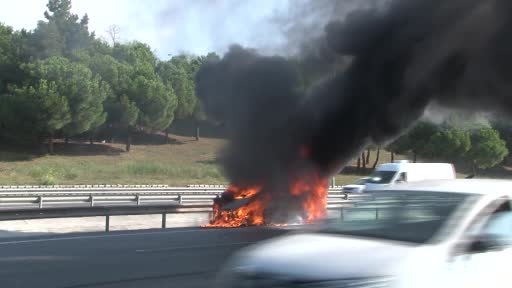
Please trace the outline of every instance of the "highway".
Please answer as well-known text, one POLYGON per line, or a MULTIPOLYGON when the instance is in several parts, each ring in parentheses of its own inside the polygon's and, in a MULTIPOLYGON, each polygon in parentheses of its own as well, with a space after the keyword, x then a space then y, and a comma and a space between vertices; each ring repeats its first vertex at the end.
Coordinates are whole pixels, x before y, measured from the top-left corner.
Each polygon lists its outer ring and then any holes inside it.
POLYGON ((216 273, 227 258, 236 250, 253 243, 286 233, 289 229, 285 228, 251 227, 252 228, 222 229, 190 228, 186 229, 146 230, 138 232, 98 233, 68 234, 57 236, 50 235, 4 239, 0 241, 0 287, 5 288, 17 287, 64 288, 100 287, 104 288, 159 287, 210 287, 216 273))

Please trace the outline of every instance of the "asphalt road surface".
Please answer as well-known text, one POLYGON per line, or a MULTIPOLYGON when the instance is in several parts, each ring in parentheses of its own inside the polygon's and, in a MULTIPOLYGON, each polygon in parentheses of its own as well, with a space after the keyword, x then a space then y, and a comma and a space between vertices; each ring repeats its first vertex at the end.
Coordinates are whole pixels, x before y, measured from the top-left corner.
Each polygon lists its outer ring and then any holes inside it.
POLYGON ((193 228, 189 229, 174 229, 117 233, 89 233, 54 236, 18 237, 0 241, 0 288, 20 287, 27 288, 33 287, 42 288, 65 288, 100 287, 104 288, 161 287, 210 287, 217 271, 232 253, 243 247, 256 242, 286 233, 287 229, 277 228, 204 229, 193 228))

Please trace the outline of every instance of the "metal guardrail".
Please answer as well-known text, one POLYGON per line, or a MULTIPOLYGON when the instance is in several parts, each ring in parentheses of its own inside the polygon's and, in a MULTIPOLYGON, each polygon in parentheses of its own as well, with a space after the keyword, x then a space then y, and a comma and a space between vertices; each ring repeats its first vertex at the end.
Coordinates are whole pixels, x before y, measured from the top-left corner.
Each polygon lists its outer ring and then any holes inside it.
POLYGON ((12 188, 10 189, 0 188, 0 197, 7 196, 30 196, 53 195, 89 195, 93 194, 96 195, 107 194, 105 195, 114 194, 130 195, 141 194, 175 194, 173 195, 182 194, 221 194, 226 188, 199 188, 177 187, 156 187, 110 188, 81 188, 67 187, 65 188, 12 188))
MULTIPOLYGON (((38 203, 41 209, 46 203, 61 204, 82 204, 87 202, 93 206, 97 203, 103 202, 134 203, 139 205, 143 202, 154 202, 158 201, 167 202, 172 201, 181 203, 188 202, 196 202, 204 200, 211 200, 225 191, 226 186, 216 185, 201 185, 181 187, 172 187, 164 185, 71 185, 67 186, 0 186, 0 209, 5 208, 6 205, 27 205, 38 203)), ((330 187, 329 192, 329 198, 346 198, 348 194, 343 194, 341 187, 330 187)))
MULTIPOLYGON (((0 190, 9 190, 16 189, 20 190, 27 189, 49 189, 53 190, 58 189, 111 189, 109 188, 118 189, 125 189, 148 188, 154 188, 175 189, 173 188, 182 189, 224 189, 228 187, 225 185, 189 185, 181 187, 157 184, 155 185, 133 185, 111 184, 101 184, 97 185, 0 185, 0 190)), ((329 186, 332 188, 341 189, 343 186, 329 186)))
MULTIPOLYGON (((7 210, 14 211, 20 208, 24 210, 28 209, 59 208, 82 208, 93 207, 122 206, 139 207, 157 205, 177 205, 198 204, 213 205, 213 199, 218 195, 138 195, 103 195, 99 196, 95 195, 54 196, 0 196, 0 211, 7 210)), ((358 199, 346 199, 344 195, 329 195, 328 202, 329 205, 352 203, 358 199)))
POLYGON ((144 206, 123 206, 119 207, 113 206, 89 207, 75 207, 31 209, 25 209, 16 211, 0 210, 0 221, 13 220, 39 219, 58 218, 96 217, 101 216, 105 216, 105 231, 110 231, 110 216, 135 215, 148 215, 161 214, 162 218, 162 229, 166 228, 166 216, 170 213, 208 213, 212 212, 212 206, 209 204, 194 204, 190 205, 166 205, 144 206))
MULTIPOLYGON (((228 186, 216 185, 195 185, 180 187, 173 187, 165 185, 65 185, 63 186, 0 186, 0 195, 7 195, 11 194, 24 193, 24 195, 32 193, 35 194, 59 194, 92 193, 127 193, 131 192, 136 193, 188 193, 192 194, 197 193, 222 193, 228 186)), ((342 192, 342 186, 332 186, 328 189, 332 192, 342 192)))
POLYGON ((80 206, 89 206, 87 207, 122 205, 137 206, 150 205, 153 203, 178 205, 190 203, 206 203, 211 205, 212 201, 218 194, 202 195, 183 195, 179 194, 173 195, 130 194, 124 195, 112 195, 76 194, 74 195, 29 195, 25 196, 21 195, 7 195, 9 196, 0 195, 0 210, 15 208, 19 206, 23 207, 34 206, 33 208, 43 208, 57 206, 66 206, 70 208, 80 206))
POLYGON ((193 189, 200 188, 210 189, 217 188, 225 188, 225 185, 189 185, 181 187, 157 184, 158 185, 133 185, 111 184, 100 184, 98 185, 4 185, 0 186, 0 190, 23 189, 78 189, 102 189, 117 188, 122 189, 151 188, 195 188, 193 189))
MULTIPOLYGON (((225 186, 204 185, 199 187, 172 187, 160 185, 85 185, 83 186, 56 186, 52 187, 26 186, 0 186, 0 221, 10 220, 56 218, 67 218, 101 216, 105 216, 105 230, 109 231, 110 216, 162 214, 162 228, 166 228, 166 214, 171 213, 212 213, 213 199, 225 191, 225 186)), ((349 207, 358 201, 357 197, 347 200, 346 194, 341 191, 341 187, 330 187, 328 198, 328 209, 338 209, 342 207, 349 207)))

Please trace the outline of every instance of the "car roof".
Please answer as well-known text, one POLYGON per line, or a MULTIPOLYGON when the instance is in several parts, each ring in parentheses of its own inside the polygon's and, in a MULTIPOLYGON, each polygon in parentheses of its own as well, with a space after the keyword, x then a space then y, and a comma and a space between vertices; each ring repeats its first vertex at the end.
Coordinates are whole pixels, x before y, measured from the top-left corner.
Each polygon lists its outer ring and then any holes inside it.
POLYGON ((385 170, 395 171, 401 169, 399 168, 408 167, 430 167, 434 168, 439 167, 448 167, 452 168, 454 164, 448 163, 420 163, 400 162, 394 162, 392 163, 384 163, 378 166, 377 170, 379 171, 382 170, 387 171, 385 170))
POLYGON ((496 192, 504 193, 512 195, 512 180, 482 179, 453 179, 451 180, 433 180, 414 182, 394 185, 390 188, 384 189, 390 191, 422 191, 441 192, 456 193, 477 194, 481 195, 496 192))

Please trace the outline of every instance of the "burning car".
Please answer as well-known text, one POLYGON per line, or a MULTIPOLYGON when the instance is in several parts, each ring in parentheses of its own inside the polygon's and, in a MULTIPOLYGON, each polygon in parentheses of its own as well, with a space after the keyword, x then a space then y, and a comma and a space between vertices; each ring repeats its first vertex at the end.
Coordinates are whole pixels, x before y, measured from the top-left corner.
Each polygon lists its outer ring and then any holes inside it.
POLYGON ((253 186, 245 187, 233 185, 229 186, 223 194, 214 200, 214 212, 211 220, 207 227, 229 227, 294 224, 309 223, 321 218, 325 216, 327 202, 328 182, 327 178, 323 178, 313 173, 307 176, 294 179, 285 185, 253 186), (284 193, 273 193, 272 189, 282 189, 284 193))

